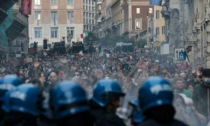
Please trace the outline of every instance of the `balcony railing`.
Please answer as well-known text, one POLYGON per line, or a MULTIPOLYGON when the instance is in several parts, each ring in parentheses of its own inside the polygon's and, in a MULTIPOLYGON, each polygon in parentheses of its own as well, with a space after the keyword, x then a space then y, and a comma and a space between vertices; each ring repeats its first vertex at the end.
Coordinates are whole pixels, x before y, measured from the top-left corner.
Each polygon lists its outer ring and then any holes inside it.
POLYGON ((15 19, 19 22, 26 26, 28 25, 28 17, 27 17, 20 12, 17 12, 13 15, 15 15, 14 18, 15 19))

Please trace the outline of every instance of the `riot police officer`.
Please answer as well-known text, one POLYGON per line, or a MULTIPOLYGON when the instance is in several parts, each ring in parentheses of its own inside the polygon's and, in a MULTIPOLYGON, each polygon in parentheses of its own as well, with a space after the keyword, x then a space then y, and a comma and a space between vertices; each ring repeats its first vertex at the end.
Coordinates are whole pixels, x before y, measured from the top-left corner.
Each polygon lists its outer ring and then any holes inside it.
POLYGON ((89 102, 89 105, 91 109, 91 113, 94 117, 95 123, 96 126, 125 126, 125 125, 122 119, 119 118, 116 114, 116 110, 119 106, 120 102, 120 98, 125 95, 124 94, 120 86, 117 82, 110 79, 103 79, 105 80, 101 80, 95 84, 93 91, 93 96, 89 102))
POLYGON ((172 106, 173 100, 173 92, 170 83, 166 80, 160 77, 150 77, 149 79, 145 81, 141 87, 140 86, 138 99, 139 101, 139 105, 142 111, 144 118, 144 120, 138 125, 141 126, 186 126, 185 124, 178 120, 174 119, 175 111, 174 107, 172 106))
MULTIPOLYGON (((22 84, 22 82, 20 78, 17 77, 19 76, 12 74, 11 75, 7 75, 3 77, 0 83, 0 106, 2 106, 5 94, 10 90, 21 84, 22 84)), ((0 107, 0 120, 2 120, 5 114, 5 113, 0 107)))
POLYGON ((37 126, 37 120, 39 116, 38 101, 39 101, 40 89, 37 87, 31 84, 23 84, 9 91, 5 96, 3 107, 3 108, 7 113, 7 114, 4 118, 1 123, 2 126, 37 126))
POLYGON ((78 83, 71 81, 62 81, 51 90, 50 95, 50 104, 52 111, 53 109, 53 114, 56 120, 57 126, 92 126, 94 125, 93 120, 89 112, 89 107, 87 101, 87 96, 85 91, 78 83))

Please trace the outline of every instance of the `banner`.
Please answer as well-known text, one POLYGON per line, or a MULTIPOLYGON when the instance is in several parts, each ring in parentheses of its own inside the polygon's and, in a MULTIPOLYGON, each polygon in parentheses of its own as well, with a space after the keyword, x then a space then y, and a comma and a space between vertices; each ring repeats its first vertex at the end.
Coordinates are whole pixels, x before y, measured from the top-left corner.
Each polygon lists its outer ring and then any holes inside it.
POLYGON ((32 58, 26 58, 25 61, 26 63, 30 63, 33 62, 32 58))
POLYGON ((161 6, 162 4, 162 0, 150 0, 150 5, 152 5, 161 6))
POLYGON ((21 2, 21 6, 22 14, 26 15, 30 15, 31 13, 32 5, 32 1, 30 0, 22 0, 21 2))

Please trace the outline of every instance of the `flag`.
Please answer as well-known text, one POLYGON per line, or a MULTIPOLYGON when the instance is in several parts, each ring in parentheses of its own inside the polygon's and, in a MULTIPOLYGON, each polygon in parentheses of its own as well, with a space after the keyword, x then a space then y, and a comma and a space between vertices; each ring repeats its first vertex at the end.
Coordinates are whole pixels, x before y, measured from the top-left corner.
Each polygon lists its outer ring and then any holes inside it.
POLYGON ((86 32, 84 34, 86 38, 89 34, 90 33, 86 32))
POLYGON ((83 34, 80 34, 80 37, 83 38, 84 38, 83 34))
POLYGON ((31 9, 32 1, 30 0, 22 0, 21 3, 21 9, 22 7, 21 11, 22 9, 22 14, 26 15, 30 15, 31 13, 31 9))
POLYGON ((152 5, 161 6, 162 4, 162 0, 150 0, 150 5, 152 5))
POLYGON ((188 69, 190 65, 188 53, 187 55, 187 52, 185 52, 185 63, 186 69, 188 69))
POLYGON ((80 37, 83 38, 88 37, 89 33, 87 32, 82 33, 84 34, 80 34, 80 37))

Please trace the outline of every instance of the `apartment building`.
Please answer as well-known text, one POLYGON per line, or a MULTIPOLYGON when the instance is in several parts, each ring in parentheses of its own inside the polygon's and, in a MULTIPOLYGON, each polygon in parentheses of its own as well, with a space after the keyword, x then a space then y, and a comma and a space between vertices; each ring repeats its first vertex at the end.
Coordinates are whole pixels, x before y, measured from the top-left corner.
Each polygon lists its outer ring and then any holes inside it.
POLYGON ((151 29, 153 30, 153 34, 152 38, 154 46, 160 46, 161 43, 166 41, 166 36, 165 38, 166 31, 165 22, 164 18, 161 13, 162 9, 162 6, 154 6, 154 12, 153 10, 154 16, 152 20, 153 20, 153 27, 151 29))
POLYGON ((83 30, 84 28, 84 32, 88 32, 92 31, 95 23, 95 11, 96 13, 95 8, 95 0, 83 0, 83 21, 84 25, 83 30))
POLYGON ((70 44, 74 41, 83 41, 83 40, 80 36, 83 32, 83 26, 84 28, 83 21, 83 0, 32 0, 32 13, 30 17, 29 18, 29 35, 30 43, 38 42, 38 46, 43 45, 43 39, 47 39, 49 44, 53 44, 55 42, 65 41, 66 42, 71 42, 68 44, 70 44))

